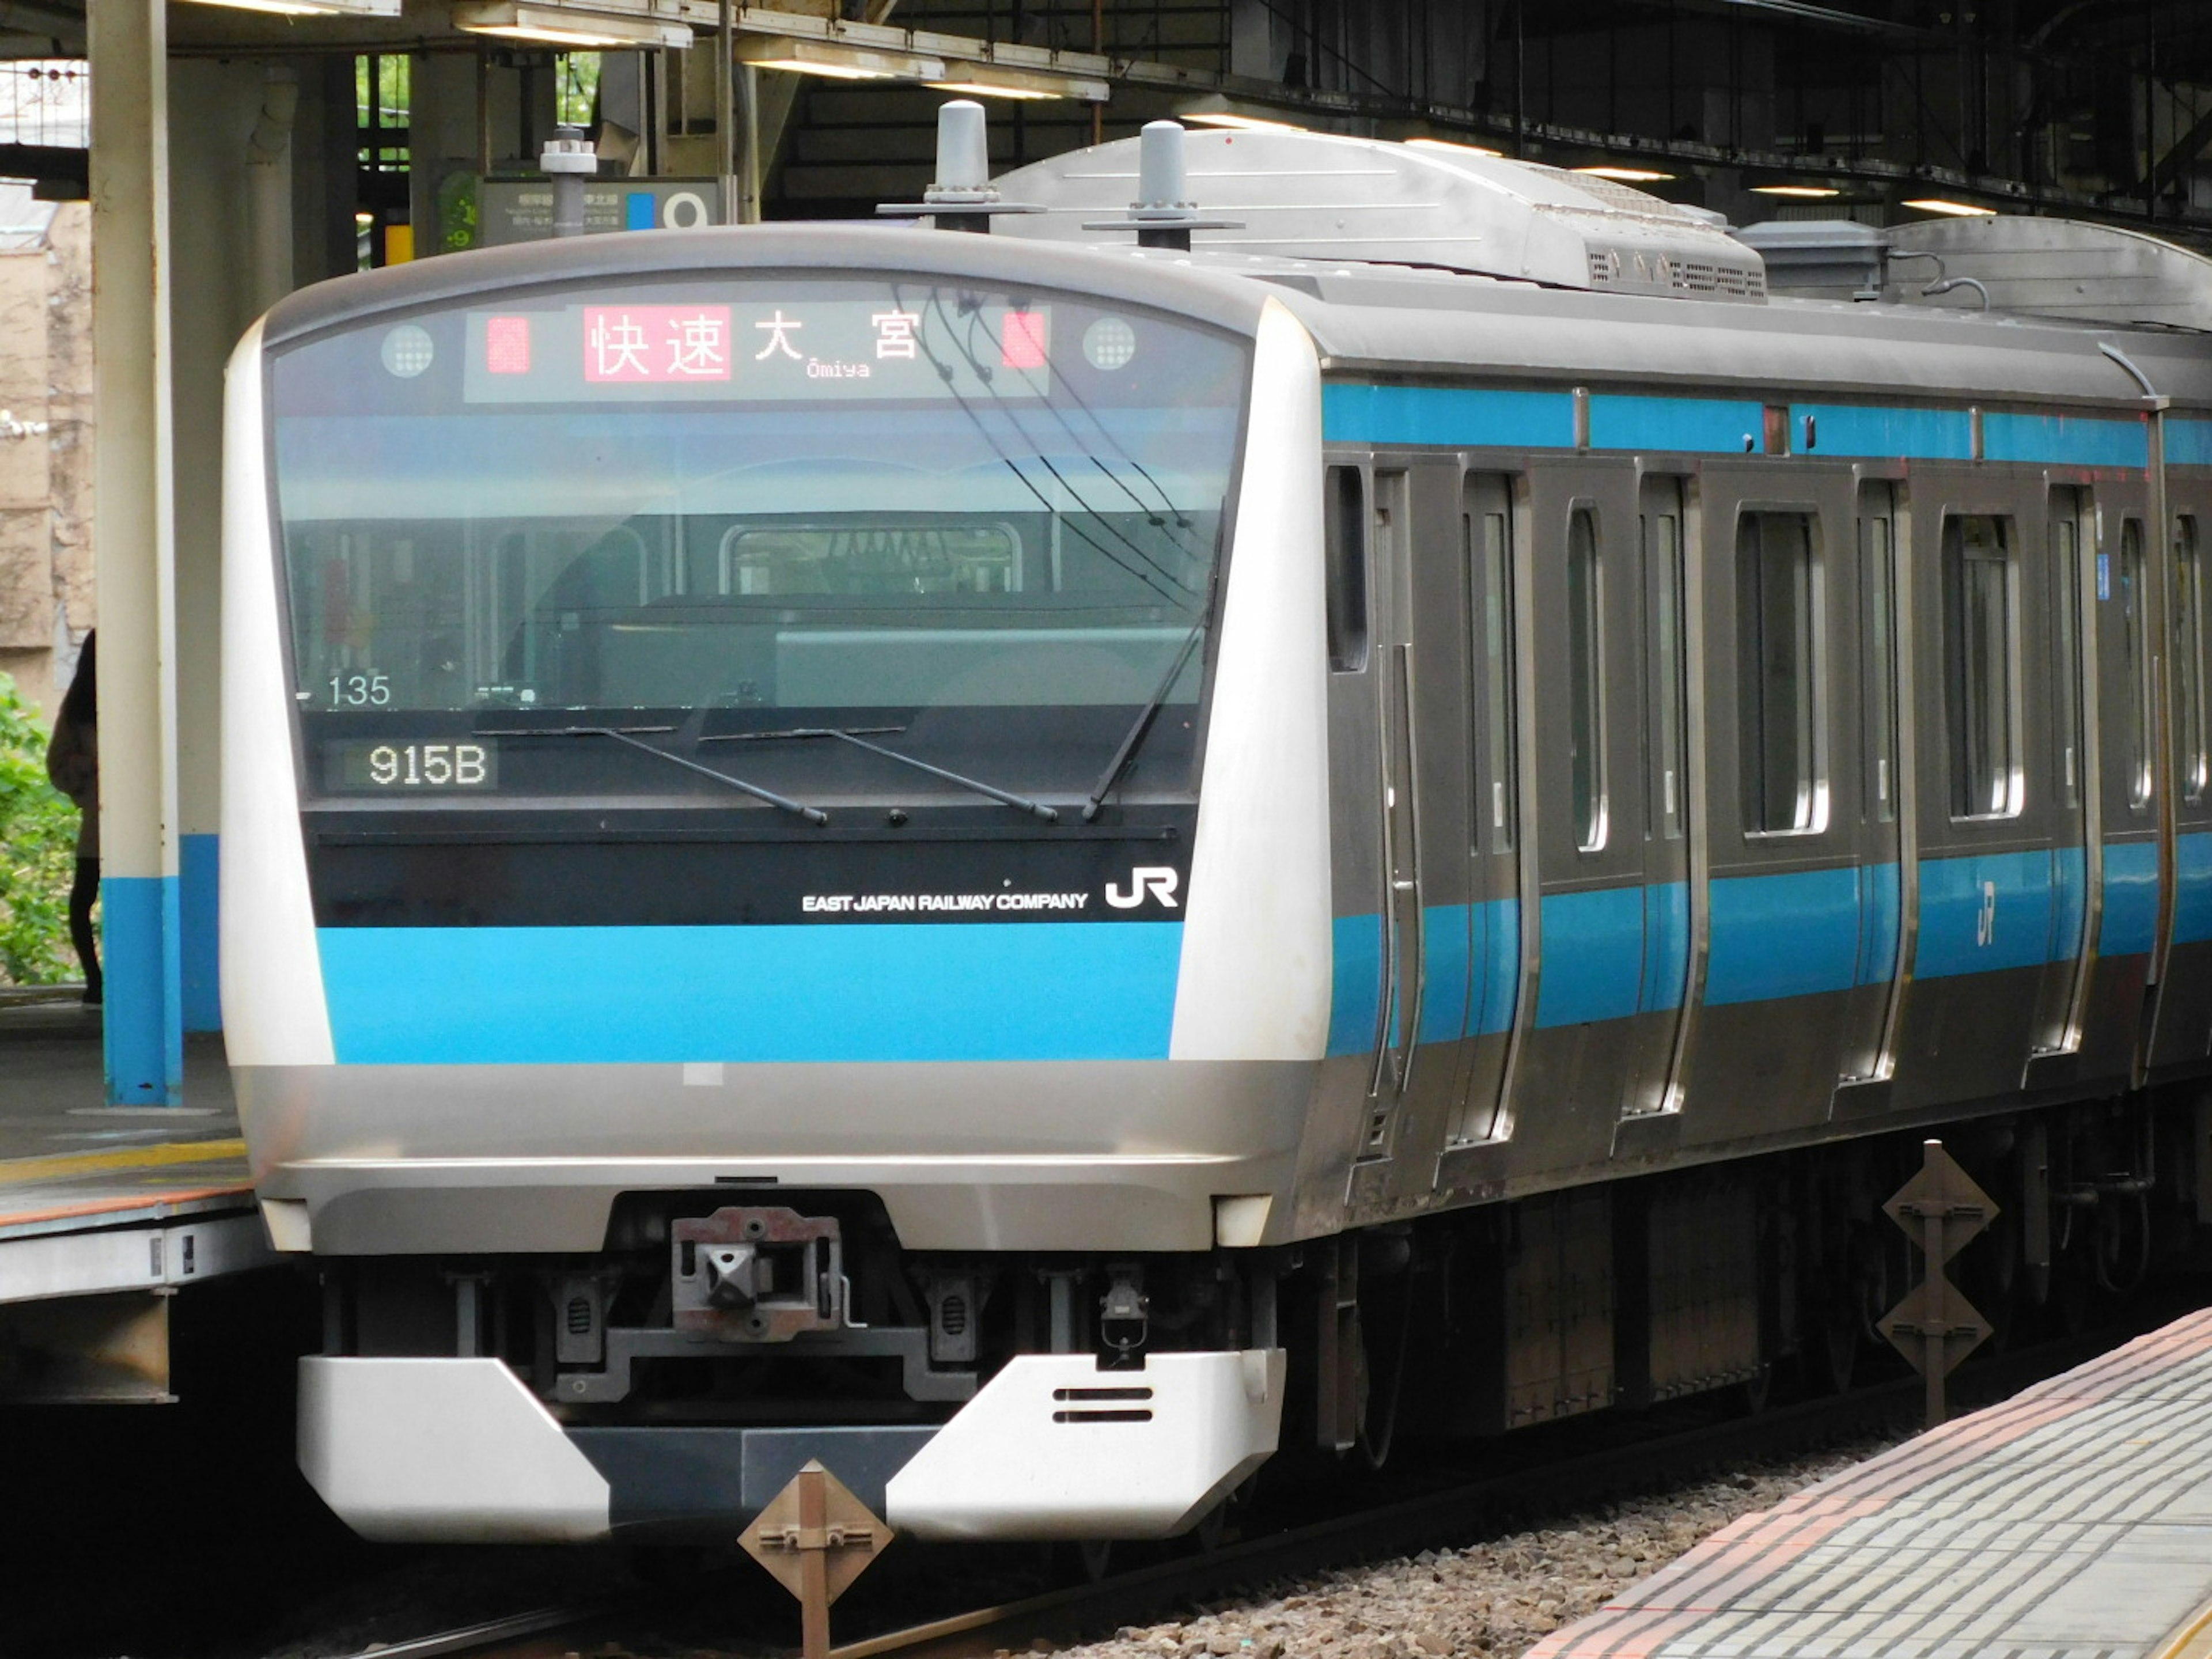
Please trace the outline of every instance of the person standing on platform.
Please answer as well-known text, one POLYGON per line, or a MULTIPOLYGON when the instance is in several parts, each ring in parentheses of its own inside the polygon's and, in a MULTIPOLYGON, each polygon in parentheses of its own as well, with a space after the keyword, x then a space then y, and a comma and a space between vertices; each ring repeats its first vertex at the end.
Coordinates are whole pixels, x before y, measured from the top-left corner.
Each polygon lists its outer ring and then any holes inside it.
POLYGON ((95 647, 96 631, 86 635, 73 678, 62 702, 47 750, 47 771, 52 782, 78 807, 81 816, 68 913, 71 939, 85 974, 84 1004, 99 1006, 103 1001, 103 979, 91 914, 100 887, 99 769, 95 647))

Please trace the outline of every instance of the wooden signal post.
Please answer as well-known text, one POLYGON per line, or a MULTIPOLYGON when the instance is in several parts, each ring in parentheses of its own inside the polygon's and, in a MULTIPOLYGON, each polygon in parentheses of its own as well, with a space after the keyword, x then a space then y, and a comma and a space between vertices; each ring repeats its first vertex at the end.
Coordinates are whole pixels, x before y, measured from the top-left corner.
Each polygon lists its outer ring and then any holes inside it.
POLYGON ((1932 1428, 1945 1421, 1947 1375, 1990 1334, 1992 1328, 1947 1279, 1946 1266, 1967 1243, 1990 1224, 1998 1207, 1936 1139, 1923 1142, 1923 1166, 1884 1206, 1885 1212, 1922 1248, 1924 1278, 1879 1324, 1882 1334, 1923 1373, 1926 1384, 1926 1426, 1932 1428))
POLYGON ((817 1461, 810 1461, 769 1504, 740 1537, 740 1545, 800 1601, 803 1659, 827 1659, 830 1650, 829 1607, 870 1565, 892 1536, 891 1530, 817 1461))

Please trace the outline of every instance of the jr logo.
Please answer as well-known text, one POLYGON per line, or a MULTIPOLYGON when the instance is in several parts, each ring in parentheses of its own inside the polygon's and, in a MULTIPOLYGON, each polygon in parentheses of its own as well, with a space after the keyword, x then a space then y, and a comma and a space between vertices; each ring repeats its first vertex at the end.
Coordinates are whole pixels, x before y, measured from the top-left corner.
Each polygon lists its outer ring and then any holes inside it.
POLYGON ((1108 905, 1119 909, 1131 909, 1140 906, 1148 896, 1157 898, 1164 908, 1178 908, 1175 895, 1178 882, 1177 872, 1170 866, 1137 866, 1132 869, 1127 891, 1110 883, 1104 890, 1108 905))
POLYGON ((1996 887, 1995 882, 1984 881, 1981 885, 1980 902, 1977 920, 1977 947, 1987 947, 1994 942, 1996 896, 1996 887))

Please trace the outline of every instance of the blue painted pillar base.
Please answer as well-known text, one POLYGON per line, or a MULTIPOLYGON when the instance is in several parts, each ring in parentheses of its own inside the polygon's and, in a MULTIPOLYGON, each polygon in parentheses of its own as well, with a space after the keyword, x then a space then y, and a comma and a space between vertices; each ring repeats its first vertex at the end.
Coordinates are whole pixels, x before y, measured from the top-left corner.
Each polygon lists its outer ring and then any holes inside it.
POLYGON ((105 980, 103 1037, 108 1104, 114 1105, 167 1105, 181 1103, 183 1079, 179 882, 175 877, 133 878, 109 877, 101 880, 101 952, 105 980))

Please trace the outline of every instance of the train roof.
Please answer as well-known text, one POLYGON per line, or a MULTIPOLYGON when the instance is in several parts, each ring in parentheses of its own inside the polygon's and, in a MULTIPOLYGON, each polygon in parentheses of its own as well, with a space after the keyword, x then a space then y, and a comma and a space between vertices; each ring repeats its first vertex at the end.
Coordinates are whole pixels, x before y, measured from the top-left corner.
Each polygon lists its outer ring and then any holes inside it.
POLYGON ((985 282, 1068 289, 1173 311, 1241 332, 1252 332, 1269 297, 1280 300, 1313 334, 1330 372, 1408 378, 1480 375, 1514 380, 1747 389, 1778 386, 1819 394, 2141 406, 2137 384, 2102 348, 2120 349, 2164 396, 2184 406, 2212 407, 2212 337, 1892 304, 1776 300, 1753 304, 1597 292, 1412 266, 1216 251, 1201 240, 1193 252, 871 225, 786 224, 598 235, 449 255, 317 284, 283 300, 266 318, 264 343, 274 347, 368 318, 532 289, 736 270, 928 271, 985 282))

